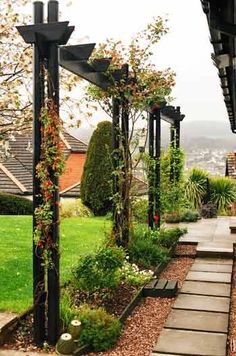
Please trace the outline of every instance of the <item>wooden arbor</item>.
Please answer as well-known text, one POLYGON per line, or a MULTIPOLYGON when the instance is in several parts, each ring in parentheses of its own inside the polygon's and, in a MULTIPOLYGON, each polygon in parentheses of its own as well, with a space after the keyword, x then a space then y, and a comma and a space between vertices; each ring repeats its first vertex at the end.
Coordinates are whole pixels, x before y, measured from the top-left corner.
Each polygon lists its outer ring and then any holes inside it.
MULTIPOLYGON (((41 160, 42 130, 40 119, 42 109, 45 104, 45 99, 52 100, 59 116, 59 46, 66 44, 75 27, 69 26, 69 22, 58 22, 59 15, 58 0, 48 0, 48 22, 44 24, 44 4, 40 1, 34 2, 34 25, 16 27, 26 43, 34 44, 34 93, 33 97, 34 127, 33 140, 34 144, 33 167, 33 204, 34 208, 33 225, 33 232, 36 228, 36 218, 35 211, 42 205, 42 198, 40 182, 37 176, 37 167, 41 160), (48 76, 45 75, 46 68, 48 76)), ((50 250, 51 262, 45 274, 45 267, 42 262, 42 256, 34 239, 33 240, 33 288, 34 310, 34 340, 36 344, 41 346, 46 339, 51 344, 55 344, 59 335, 60 307, 60 279, 59 256, 59 216, 58 205, 59 199, 58 188, 53 192, 53 202, 51 206, 52 221, 50 231, 53 245, 58 247, 50 250)), ((60 47, 60 65, 68 70, 105 90, 116 81, 126 80, 128 73, 128 69, 126 65, 115 71, 108 77, 105 73, 109 66, 110 59, 95 60, 87 63, 95 45, 95 43, 75 46, 60 47)), ((120 149, 121 145, 128 148, 128 112, 125 100, 119 100, 113 99, 113 149, 120 149), (118 139, 118 135, 123 137, 122 141, 118 139)), ((54 186, 58 187, 58 177, 52 171, 50 178, 54 186)), ((114 178, 114 194, 120 187, 114 178)), ((114 165, 116 165, 118 158, 114 155, 114 165)))
MULTIPOLYGON (((37 176, 37 166, 41 159, 41 146, 42 142, 40 117, 42 109, 45 104, 46 97, 53 102, 58 115, 59 115, 59 80, 58 45, 66 44, 74 29, 74 27, 69 26, 69 22, 58 22, 58 2, 51 0, 48 3, 48 23, 44 23, 44 4, 38 0, 34 4, 34 25, 16 27, 26 43, 34 44, 34 86, 33 101, 34 121, 33 140, 34 144, 33 165, 33 205, 34 209, 33 224, 33 231, 35 231, 36 223, 35 209, 39 208, 42 202, 42 198, 40 182, 37 176), (45 84, 46 80, 45 75, 45 68, 48 72, 47 79, 47 92, 45 84)), ((34 310, 34 340, 37 345, 42 345, 46 338, 50 344, 55 344, 59 336, 60 300, 60 285, 59 280, 60 276, 59 261, 59 209, 58 178, 55 172, 50 172, 50 178, 56 188, 53 194, 53 203, 51 207, 52 221, 50 231, 50 235, 54 246, 58 246, 58 249, 52 248, 49 252, 51 256, 51 264, 45 274, 45 268, 42 263, 42 256, 38 246, 33 238, 33 288, 34 310)))
MULTIPOLYGON (((170 138, 171 146, 178 149, 180 146, 180 122, 184 119, 185 115, 182 115, 180 111, 180 107, 166 106, 166 103, 162 103, 152 107, 149 111, 148 126, 149 124, 149 154, 151 161, 149 173, 149 181, 148 202, 149 200, 148 209, 148 224, 151 229, 155 227, 160 227, 161 206, 160 201, 160 183, 161 185, 160 176, 160 168, 161 146, 161 120, 167 121, 170 125, 170 138)), ((174 176, 174 166, 177 162, 171 159, 170 176, 170 181, 172 182, 180 178, 174 176)))

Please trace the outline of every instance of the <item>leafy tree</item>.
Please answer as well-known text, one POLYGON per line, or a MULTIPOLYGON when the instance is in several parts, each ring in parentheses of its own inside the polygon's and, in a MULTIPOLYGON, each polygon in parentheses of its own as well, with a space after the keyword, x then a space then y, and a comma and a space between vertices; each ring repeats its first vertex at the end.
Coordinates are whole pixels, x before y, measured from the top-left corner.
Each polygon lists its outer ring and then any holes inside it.
POLYGON ((81 198, 84 204, 88 206, 93 211, 95 215, 104 215, 112 208, 112 172, 113 170, 111 158, 112 150, 112 138, 111 123, 108 121, 104 121, 99 123, 91 138, 88 148, 87 156, 81 181, 81 198))
MULTIPOLYGON (((142 31, 136 34, 127 46, 118 40, 111 39, 106 42, 99 45, 97 51, 94 52, 94 57, 99 58, 111 58, 111 64, 108 70, 108 76, 113 71, 120 68, 125 65, 129 66, 128 80, 123 80, 113 85, 106 92, 90 84, 87 89, 87 96, 89 101, 93 101, 103 108, 108 115, 112 116, 112 98, 116 98, 125 103, 125 109, 129 114, 129 138, 128 147, 124 143, 121 148, 121 162, 123 159, 124 164, 120 166, 120 172, 115 173, 121 178, 119 197, 117 195, 113 198, 116 205, 116 213, 117 220, 113 227, 113 231, 117 243, 125 247, 127 244, 127 229, 131 226, 130 215, 127 206, 131 196, 131 183, 133 170, 139 162, 132 159, 132 155, 136 153, 139 141, 136 128, 140 118, 146 118, 147 110, 164 100, 168 100, 171 93, 171 89, 174 84, 174 74, 169 68, 162 71, 158 70, 151 61, 153 46, 159 42, 161 38, 167 31, 165 22, 159 16, 142 31)), ((144 130, 147 122, 143 121, 144 130)))
MULTIPOLYGON (((26 44, 16 30, 16 25, 28 24, 32 23, 31 17, 21 11, 28 4, 32 4, 31 0, 1 0, 0 3, 0 139, 6 137, 10 134, 30 128, 32 123, 32 81, 33 77, 32 72, 32 47, 26 44)), ((63 89, 71 91, 76 83, 75 77, 62 69, 61 74, 61 80, 63 89)), ((64 101, 68 108, 73 105, 68 105, 69 96, 62 98, 62 107, 64 101)))

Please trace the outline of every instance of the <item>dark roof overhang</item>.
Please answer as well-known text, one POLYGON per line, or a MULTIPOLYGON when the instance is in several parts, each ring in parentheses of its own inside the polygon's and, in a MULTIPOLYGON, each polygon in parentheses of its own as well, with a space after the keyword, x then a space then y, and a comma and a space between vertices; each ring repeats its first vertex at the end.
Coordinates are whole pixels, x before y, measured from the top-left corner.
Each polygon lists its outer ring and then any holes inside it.
POLYGON ((229 119, 232 132, 236 133, 236 0, 201 0, 203 10, 207 17, 211 38, 211 42, 214 49, 213 60, 218 70, 225 103, 229 119))

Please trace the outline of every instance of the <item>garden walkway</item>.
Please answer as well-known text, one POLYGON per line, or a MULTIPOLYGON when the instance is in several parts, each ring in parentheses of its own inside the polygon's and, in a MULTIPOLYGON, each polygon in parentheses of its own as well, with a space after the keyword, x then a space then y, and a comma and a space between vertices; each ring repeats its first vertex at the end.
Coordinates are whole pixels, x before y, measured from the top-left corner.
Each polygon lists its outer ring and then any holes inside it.
POLYGON ((233 243, 236 243, 236 234, 230 234, 229 227, 232 223, 231 217, 220 217, 220 218, 208 220, 203 220, 195 224, 188 224, 188 233, 180 240, 184 243, 198 243, 197 250, 197 257, 189 272, 162 331, 153 351, 152 356, 190 355, 226 356, 226 350, 228 327, 230 303, 231 282, 233 261, 233 243))

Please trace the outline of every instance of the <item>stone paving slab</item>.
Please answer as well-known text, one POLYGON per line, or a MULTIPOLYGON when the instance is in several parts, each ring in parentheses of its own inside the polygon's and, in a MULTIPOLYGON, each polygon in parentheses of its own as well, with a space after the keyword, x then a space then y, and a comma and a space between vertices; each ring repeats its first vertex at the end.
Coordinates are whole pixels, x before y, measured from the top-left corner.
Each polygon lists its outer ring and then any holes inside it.
POLYGON ((213 257, 227 257, 232 258, 233 256, 233 244, 231 243, 224 247, 225 246, 218 245, 218 243, 213 243, 212 245, 205 243, 199 243, 196 250, 197 256, 202 257, 204 256, 209 257, 209 255, 213 257))
POLYGON ((165 328, 170 328, 186 330, 193 330, 200 331, 213 332, 228 333, 228 314, 224 313, 203 312, 201 311, 180 310, 176 309, 177 310, 172 310, 165 324, 165 328))
POLYGON ((166 354, 165 352, 165 354, 157 352, 158 353, 154 352, 156 353, 152 353, 151 356, 182 356, 178 354, 179 355, 175 354, 166 354))
POLYGON ((164 328, 161 333, 158 341, 154 349, 154 351, 161 353, 168 354, 175 353, 173 354, 187 355, 216 356, 226 356, 226 349, 227 335, 225 334, 216 333, 196 332, 180 330, 176 330, 164 328))
POLYGON ((231 266, 233 265, 233 261, 232 259, 210 258, 196 258, 194 262, 194 264, 200 263, 213 264, 227 265, 231 265, 231 266))
POLYGON ((174 309, 182 309, 191 310, 219 312, 228 313, 229 311, 230 302, 230 298, 218 297, 205 296, 193 295, 183 294, 179 294, 179 295, 175 302, 173 306, 174 309))
POLYGON ((0 315, 0 333, 1 331, 1 330, 4 326, 10 322, 18 316, 19 315, 15 313, 1 312, 0 315))
POLYGON ((215 282, 226 283, 231 283, 231 273, 223 273, 207 272, 189 271, 186 277, 186 280, 199 281, 215 282))
POLYGON ((201 295, 215 296, 222 297, 230 297, 231 292, 231 288, 230 284, 219 283, 203 282, 189 281, 185 281, 181 289, 181 293, 183 293, 201 295))
POLYGON ((190 269, 190 271, 215 272, 232 273, 232 266, 230 265, 225 265, 217 264, 219 265, 213 264, 198 263, 196 264, 194 263, 190 269))

